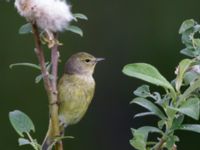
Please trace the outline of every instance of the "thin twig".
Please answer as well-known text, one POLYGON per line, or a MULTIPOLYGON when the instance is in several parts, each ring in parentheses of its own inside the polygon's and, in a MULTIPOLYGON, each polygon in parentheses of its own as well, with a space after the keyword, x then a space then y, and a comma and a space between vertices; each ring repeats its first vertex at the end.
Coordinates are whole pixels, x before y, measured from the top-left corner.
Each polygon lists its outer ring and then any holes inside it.
POLYGON ((162 137, 157 145, 156 144, 155 150, 161 150, 163 145, 165 142, 165 141, 162 137))
POLYGON ((31 136, 29 132, 26 132, 27 135, 29 139, 30 143, 35 150, 38 150, 38 146, 36 144, 34 140, 31 136))

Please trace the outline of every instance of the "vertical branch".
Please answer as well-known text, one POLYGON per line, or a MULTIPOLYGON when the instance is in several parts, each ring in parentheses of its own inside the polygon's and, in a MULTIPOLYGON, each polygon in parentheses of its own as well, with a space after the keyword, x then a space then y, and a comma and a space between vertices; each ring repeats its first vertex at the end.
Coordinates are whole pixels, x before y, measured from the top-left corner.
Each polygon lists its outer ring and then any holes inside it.
POLYGON ((37 57, 41 68, 41 72, 44 80, 44 85, 46 92, 47 90, 48 96, 51 91, 51 85, 48 75, 49 77, 49 73, 47 69, 46 70, 45 61, 44 53, 41 47, 41 43, 39 35, 38 29, 36 24, 32 24, 33 33, 35 42, 35 47, 36 45, 35 52, 37 57))
MULTIPOLYGON (((51 52, 51 60, 52 68, 51 73, 53 76, 52 81, 51 79, 52 89, 53 97, 55 97, 51 100, 53 101, 50 103, 54 105, 50 106, 52 110, 54 117, 52 115, 52 126, 54 126, 53 123, 59 124, 58 113, 58 100, 57 83, 57 79, 58 65, 59 53, 58 48, 58 44, 56 44, 52 47, 51 52)), ((56 143, 55 148, 56 146, 56 150, 63 150, 62 141, 58 141, 60 142, 56 143)), ((55 129, 59 134, 60 135, 59 125, 57 129, 55 129)), ((56 40, 58 39, 58 34, 56 34, 54 35, 56 40)))
MULTIPOLYGON (((32 28, 34 36, 35 44, 36 48, 35 49, 36 54, 40 65, 43 78, 44 82, 44 86, 48 96, 49 102, 49 109, 50 117, 52 125, 49 127, 53 128, 51 130, 53 134, 54 138, 55 137, 60 135, 59 126, 58 114, 57 95, 57 76, 58 58, 58 47, 56 44, 52 49, 52 54, 51 58, 52 68, 52 73, 53 77, 51 81, 49 78, 49 73, 45 65, 45 59, 43 50, 42 50, 40 38, 38 29, 36 24, 32 24, 32 28)), ((56 150, 62 150, 62 143, 60 142, 56 144, 56 150)))
MULTIPOLYGON (((54 94, 57 94, 57 79, 58 65, 59 53, 58 49, 58 45, 56 44, 52 47, 51 54, 51 60, 52 68, 52 72, 51 74, 53 75, 53 79, 51 80, 52 84, 52 90, 54 94)), ((58 38, 57 34, 55 34, 55 38, 57 39, 58 38)))

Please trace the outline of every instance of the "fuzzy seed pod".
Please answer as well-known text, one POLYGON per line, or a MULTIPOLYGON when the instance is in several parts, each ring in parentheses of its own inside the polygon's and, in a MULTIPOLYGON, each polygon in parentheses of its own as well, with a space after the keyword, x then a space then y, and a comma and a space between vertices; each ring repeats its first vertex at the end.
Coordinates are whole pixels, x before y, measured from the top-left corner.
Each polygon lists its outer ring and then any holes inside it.
POLYGON ((65 29, 69 24, 69 22, 73 20, 73 16, 70 10, 71 7, 67 4, 65 0, 15 0, 15 6, 17 9, 20 15, 26 18, 28 20, 27 21, 36 23, 39 28, 46 31, 56 32, 60 32, 65 30, 65 29))

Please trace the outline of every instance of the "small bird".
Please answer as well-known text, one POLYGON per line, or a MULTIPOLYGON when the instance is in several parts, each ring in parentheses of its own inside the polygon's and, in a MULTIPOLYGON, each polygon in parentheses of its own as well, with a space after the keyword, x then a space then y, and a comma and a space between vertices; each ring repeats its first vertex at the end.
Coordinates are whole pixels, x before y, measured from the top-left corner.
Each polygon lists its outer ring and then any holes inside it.
MULTIPOLYGON (((80 52, 71 56, 66 63, 63 76, 60 79, 58 83, 58 88, 59 110, 59 115, 60 127, 62 134, 64 133, 63 129, 67 127, 68 125, 72 125, 78 123, 82 118, 85 114, 92 100, 94 94, 95 88, 95 81, 93 77, 93 73, 97 62, 104 60, 104 58, 97 58, 90 54, 85 52, 80 52)), ((47 134, 47 137, 43 144, 42 149, 43 150, 47 150, 48 147, 51 143, 51 141, 47 138, 50 137, 50 130, 47 134)))

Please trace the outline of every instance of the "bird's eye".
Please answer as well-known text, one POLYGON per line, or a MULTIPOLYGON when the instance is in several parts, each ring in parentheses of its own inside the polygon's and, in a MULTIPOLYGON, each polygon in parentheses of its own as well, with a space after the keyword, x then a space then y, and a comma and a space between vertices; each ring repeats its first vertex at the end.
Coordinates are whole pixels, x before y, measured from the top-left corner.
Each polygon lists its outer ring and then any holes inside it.
POLYGON ((90 59, 85 59, 85 63, 86 61, 87 63, 91 61, 90 59))

